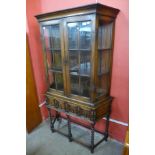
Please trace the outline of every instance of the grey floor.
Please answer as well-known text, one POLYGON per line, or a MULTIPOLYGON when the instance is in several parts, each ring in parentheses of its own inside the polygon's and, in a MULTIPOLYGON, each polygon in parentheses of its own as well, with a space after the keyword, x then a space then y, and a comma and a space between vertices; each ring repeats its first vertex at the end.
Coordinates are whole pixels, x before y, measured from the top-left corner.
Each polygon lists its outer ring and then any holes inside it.
MULTIPOLYGON (((92 155, 88 149, 75 142, 69 142, 67 138, 63 136, 58 133, 51 133, 49 126, 49 120, 46 120, 41 124, 32 132, 31 133, 26 135, 26 155, 92 155)), ((109 138, 108 142, 103 142, 98 146, 96 147, 94 151, 94 155, 121 155, 122 151, 123 145, 109 138)), ((90 142, 90 131, 80 126, 80 127, 74 124, 72 124, 72 133, 73 137, 81 141, 88 143, 90 142)), ((61 132, 67 133, 67 125, 66 127, 67 122, 63 119, 62 122, 56 122, 55 127, 56 128, 60 130, 61 130, 61 132)), ((95 132, 95 141, 99 141, 102 137, 100 134, 96 133, 95 132)))

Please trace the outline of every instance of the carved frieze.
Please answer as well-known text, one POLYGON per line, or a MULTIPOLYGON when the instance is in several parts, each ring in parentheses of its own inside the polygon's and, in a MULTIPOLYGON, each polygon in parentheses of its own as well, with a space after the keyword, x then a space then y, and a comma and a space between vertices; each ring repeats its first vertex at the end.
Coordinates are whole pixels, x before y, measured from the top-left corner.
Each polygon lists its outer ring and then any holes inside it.
POLYGON ((95 120, 95 111, 90 109, 89 111, 87 108, 87 110, 82 107, 83 106, 75 105, 73 104, 59 99, 52 97, 54 98, 47 99, 47 104, 48 104, 52 107, 56 109, 61 110, 67 113, 73 113, 71 114, 75 115, 79 117, 83 117, 91 120, 91 121, 95 120))

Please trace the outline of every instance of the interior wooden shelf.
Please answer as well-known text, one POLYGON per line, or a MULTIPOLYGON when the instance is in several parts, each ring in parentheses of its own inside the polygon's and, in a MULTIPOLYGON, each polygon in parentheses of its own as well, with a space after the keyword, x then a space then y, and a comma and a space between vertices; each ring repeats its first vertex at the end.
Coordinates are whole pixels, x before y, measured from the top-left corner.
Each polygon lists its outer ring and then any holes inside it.
POLYGON ((52 69, 48 69, 48 70, 53 72, 62 73, 62 69, 56 68, 50 68, 52 69))
MULTIPOLYGON (((70 75, 79 76, 86 77, 90 77, 90 73, 86 74, 82 73, 82 74, 75 72, 70 72, 70 75)), ((107 72, 98 73, 98 76, 101 77, 104 75, 108 75, 110 72, 107 71, 107 72)))
POLYGON ((61 49, 57 49, 49 48, 47 50, 59 52, 61 52, 61 49))
POLYGON ((105 48, 101 49, 98 49, 98 51, 111 51, 113 49, 109 48, 105 48))
POLYGON ((90 77, 90 74, 80 74, 76 72, 72 73, 71 71, 70 75, 77 76, 86 77, 90 77))
POLYGON ((98 76, 107 75, 111 73, 109 71, 105 71, 105 72, 98 73, 98 76))
POLYGON ((67 49, 70 51, 91 51, 91 49, 67 49))

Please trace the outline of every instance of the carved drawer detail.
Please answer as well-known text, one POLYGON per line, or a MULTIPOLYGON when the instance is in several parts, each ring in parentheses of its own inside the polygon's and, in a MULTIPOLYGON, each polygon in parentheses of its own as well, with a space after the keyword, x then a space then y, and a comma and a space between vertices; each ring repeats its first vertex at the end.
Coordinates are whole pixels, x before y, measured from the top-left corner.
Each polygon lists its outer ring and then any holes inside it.
POLYGON ((82 117, 90 120, 91 121, 95 120, 96 118, 96 113, 95 115, 96 111, 95 110, 83 108, 82 106, 73 104, 74 103, 70 103, 66 101, 64 101, 60 99, 53 97, 47 97, 47 104, 49 105, 56 110, 64 112, 68 114, 74 115, 78 117, 82 117))

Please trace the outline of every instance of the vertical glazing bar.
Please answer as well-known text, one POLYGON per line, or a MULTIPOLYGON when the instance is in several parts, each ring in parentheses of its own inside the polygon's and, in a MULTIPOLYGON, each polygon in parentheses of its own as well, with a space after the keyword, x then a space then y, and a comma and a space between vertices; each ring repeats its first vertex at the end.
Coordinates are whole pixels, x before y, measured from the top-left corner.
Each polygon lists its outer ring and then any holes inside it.
MULTIPOLYGON (((64 32, 63 30, 64 44, 64 57, 63 64, 64 62, 64 60, 68 60, 69 62, 69 56, 68 41, 68 31, 67 22, 65 18, 63 21, 63 28, 64 32)), ((64 64, 65 78, 66 79, 65 82, 66 80, 65 95, 68 96, 69 96, 71 91, 71 85, 69 81, 70 81, 70 76, 69 72, 70 74, 69 69, 69 64, 64 64)))
POLYGON ((77 40, 77 46, 78 52, 77 50, 78 54, 78 64, 79 62, 78 67, 78 79, 79 91, 78 89, 79 93, 78 91, 79 95, 81 95, 81 85, 80 87, 81 83, 80 85, 81 81, 80 75, 81 77, 80 72, 81 67, 80 58, 80 26, 79 22, 77 22, 78 28, 77 26, 78 30, 78 36, 77 34, 78 40, 77 38, 78 42, 77 40))
POLYGON ((80 63, 81 59, 81 51, 79 49, 78 53, 78 57, 79 69, 79 94, 81 95, 82 94, 81 91, 81 61, 80 63))
POLYGON ((58 90, 57 83, 57 79, 56 74, 58 73, 54 73, 55 78, 55 82, 56 90, 58 90))
POLYGON ((55 62, 54 57, 55 56, 54 53, 53 49, 54 45, 52 39, 52 26, 50 26, 49 32, 49 36, 50 40, 49 38, 50 44, 50 50, 52 54, 52 65, 53 67, 55 62), (52 46, 52 44, 53 44, 53 45, 52 46))
POLYGON ((64 92, 65 96, 66 94, 67 89, 66 86, 67 88, 67 84, 66 73, 67 75, 66 70, 66 66, 64 64, 64 60, 66 56, 65 55, 65 44, 64 39, 65 41, 64 30, 65 32, 64 27, 64 19, 61 19, 60 22, 60 44, 61 48, 60 46, 61 50, 61 65, 63 73, 62 71, 63 80, 64 92))

